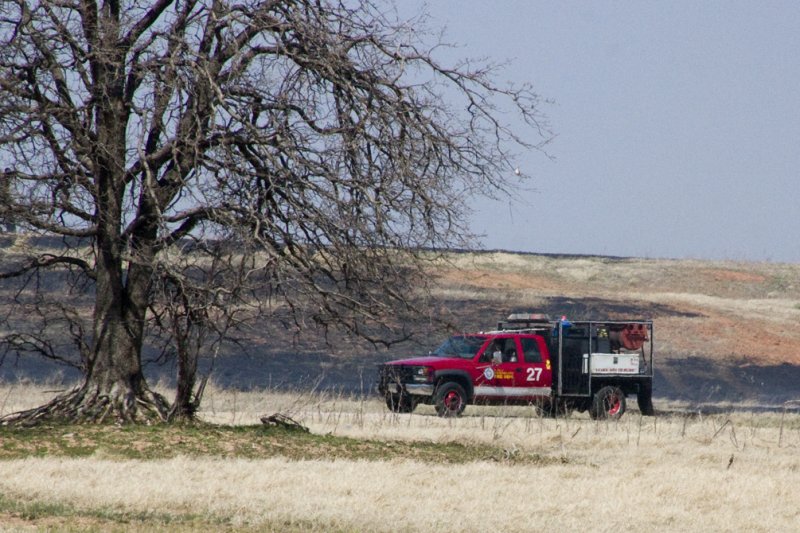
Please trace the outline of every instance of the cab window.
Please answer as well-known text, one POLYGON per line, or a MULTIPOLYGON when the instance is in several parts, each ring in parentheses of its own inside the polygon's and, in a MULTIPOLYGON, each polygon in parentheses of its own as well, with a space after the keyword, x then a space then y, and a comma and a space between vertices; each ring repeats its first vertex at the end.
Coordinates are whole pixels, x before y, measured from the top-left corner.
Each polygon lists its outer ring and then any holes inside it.
POLYGON ((485 336, 453 336, 448 339, 431 354, 442 357, 454 357, 466 359, 470 359, 474 357, 485 341, 485 336))
POLYGON ((528 363, 542 363, 542 358, 539 346, 537 341, 535 338, 525 337, 520 339, 524 357, 524 361, 528 363))
POLYGON ((512 337, 496 337, 491 340, 487 344, 480 359, 481 362, 492 362, 497 363, 518 362, 516 340, 512 337))

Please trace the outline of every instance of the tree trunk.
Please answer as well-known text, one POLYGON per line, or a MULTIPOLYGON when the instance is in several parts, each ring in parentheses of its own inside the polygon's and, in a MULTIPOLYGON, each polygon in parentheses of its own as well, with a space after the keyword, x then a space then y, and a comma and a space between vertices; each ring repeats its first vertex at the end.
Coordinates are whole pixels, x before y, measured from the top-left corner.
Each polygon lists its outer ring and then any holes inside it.
POLYGON ((83 387, 84 395, 81 404, 82 413, 80 417, 88 421, 101 421, 111 418, 118 422, 135 422, 164 420, 168 409, 166 401, 150 390, 143 375, 141 361, 143 316, 145 312, 138 313, 130 309, 130 303, 126 308, 118 309, 114 305, 104 313, 96 312, 95 320, 97 324, 92 363, 88 369, 83 387))
MULTIPOLYGON (((131 261, 126 272, 122 269, 123 246, 112 219, 101 216, 97 240, 96 289, 92 344, 82 385, 38 408, 3 417, 2 424, 35 424, 47 420, 63 422, 115 423, 150 423, 168 420, 169 403, 160 395, 150 390, 146 383, 141 364, 141 354, 152 271, 152 247, 138 247, 138 261, 131 261)), ((106 213, 114 213, 114 209, 108 209, 106 213)))
POLYGON ((2 419, 2 425, 32 425, 47 421, 76 423, 154 423, 166 420, 169 409, 167 401, 160 395, 150 390, 145 381, 141 365, 141 337, 135 333, 141 327, 112 314, 107 309, 105 314, 97 314, 98 333, 83 383, 78 387, 57 397, 47 404, 33 409, 9 415, 2 419))
POLYGON ((114 224, 110 224, 98 235, 97 288, 94 316, 93 348, 87 369, 79 419, 90 421, 103 421, 110 417, 119 422, 135 422, 165 420, 168 410, 167 402, 149 389, 144 378, 141 362, 144 331, 152 271, 152 248, 136 242, 132 245, 134 260, 130 261, 125 275, 122 267, 123 246, 114 224))
POLYGON ((178 364, 177 387, 176 394, 172 409, 169 416, 170 420, 193 420, 199 406, 197 401, 193 396, 197 372, 197 355, 186 348, 178 346, 178 364))

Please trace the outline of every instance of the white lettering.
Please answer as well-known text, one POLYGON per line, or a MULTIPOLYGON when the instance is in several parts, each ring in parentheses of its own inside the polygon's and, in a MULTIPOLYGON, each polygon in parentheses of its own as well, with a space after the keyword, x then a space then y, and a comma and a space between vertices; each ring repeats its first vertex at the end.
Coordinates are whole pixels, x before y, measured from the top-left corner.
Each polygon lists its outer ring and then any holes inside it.
POLYGON ((527 381, 531 382, 535 382, 539 381, 542 372, 542 368, 538 367, 529 367, 525 370, 527 370, 527 381))

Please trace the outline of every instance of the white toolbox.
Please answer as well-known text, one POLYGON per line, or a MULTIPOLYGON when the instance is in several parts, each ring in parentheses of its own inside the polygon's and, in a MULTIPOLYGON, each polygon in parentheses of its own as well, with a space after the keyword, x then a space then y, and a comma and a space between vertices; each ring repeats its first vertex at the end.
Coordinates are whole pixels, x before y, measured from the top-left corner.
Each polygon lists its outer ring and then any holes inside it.
POLYGON ((590 358, 585 354, 583 360, 590 359, 591 374, 638 374, 640 370, 640 356, 638 353, 630 354, 625 353, 621 354, 597 353, 592 353, 590 358))

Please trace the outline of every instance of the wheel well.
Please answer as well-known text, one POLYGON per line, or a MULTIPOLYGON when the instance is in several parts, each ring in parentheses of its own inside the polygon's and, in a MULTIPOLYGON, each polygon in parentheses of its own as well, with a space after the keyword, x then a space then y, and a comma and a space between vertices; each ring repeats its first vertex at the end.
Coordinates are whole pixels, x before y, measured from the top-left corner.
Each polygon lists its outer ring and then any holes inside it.
POLYGON ((645 390, 645 383, 640 381, 620 380, 611 379, 600 381, 593 380, 592 385, 592 396, 604 387, 609 386, 619 387, 626 396, 637 395, 640 390, 645 390))
POLYGON ((460 385, 466 393, 468 401, 472 402, 474 393, 471 381, 464 376, 457 374, 446 374, 438 377, 436 383, 436 388, 440 387, 443 383, 450 382, 454 382, 460 385))

